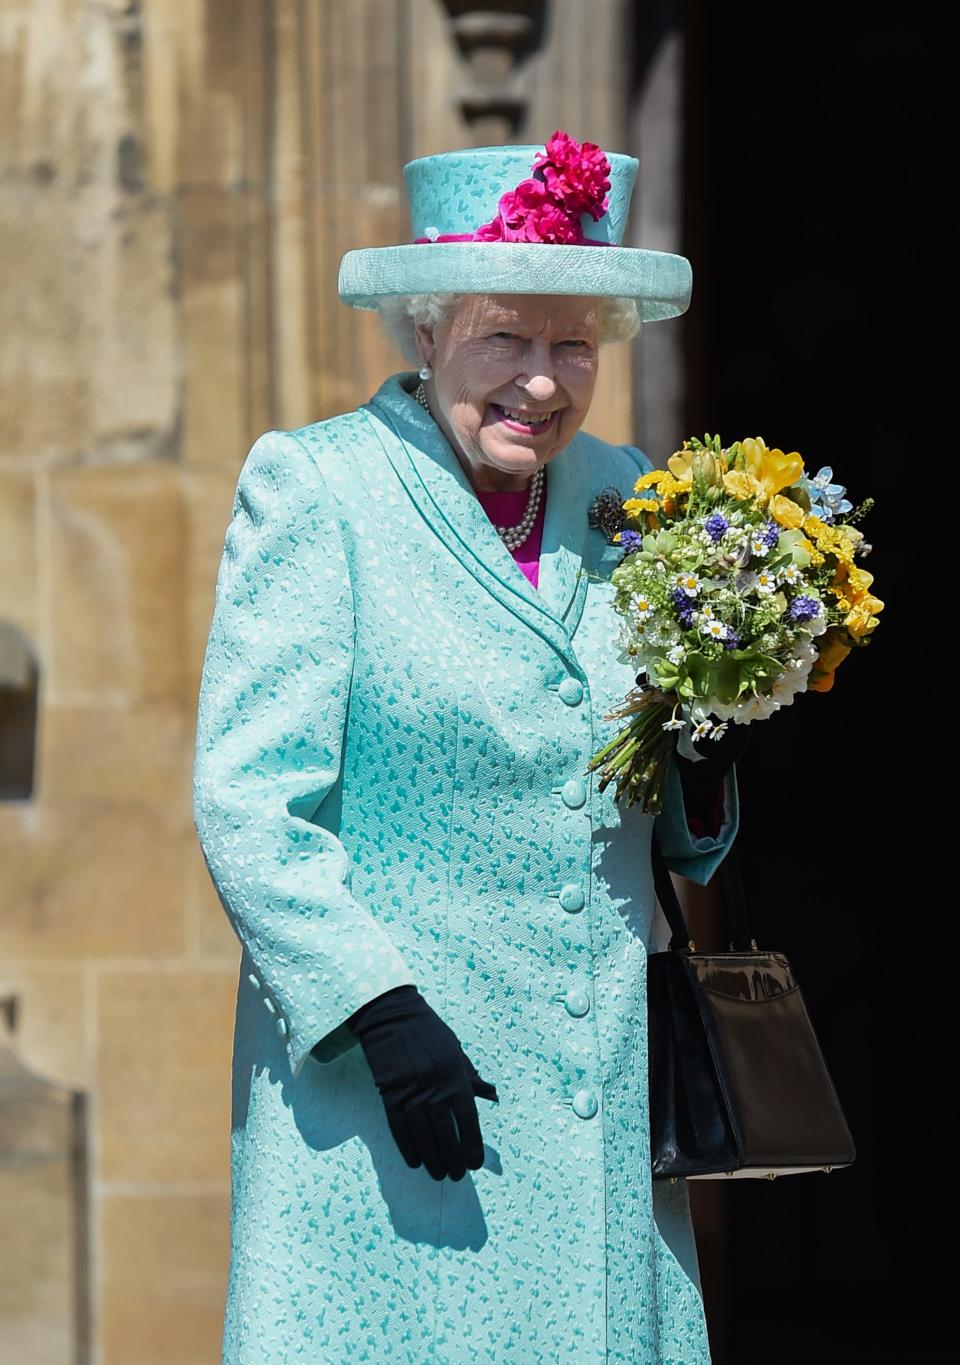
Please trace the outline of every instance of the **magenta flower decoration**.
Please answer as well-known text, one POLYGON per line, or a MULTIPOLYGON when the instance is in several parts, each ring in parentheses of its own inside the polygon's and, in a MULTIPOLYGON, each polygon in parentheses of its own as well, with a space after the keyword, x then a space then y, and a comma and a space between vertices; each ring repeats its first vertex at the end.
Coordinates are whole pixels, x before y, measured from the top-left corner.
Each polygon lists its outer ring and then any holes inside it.
POLYGON ((552 196, 542 180, 528 179, 521 182, 515 190, 506 192, 499 200, 499 217, 503 225, 503 240, 513 241, 574 243, 582 240, 579 218, 575 219, 552 196))
POLYGON ((578 143, 562 130, 557 130, 534 160, 533 175, 499 197, 497 217, 475 230, 471 240, 486 241, 582 244, 586 241, 580 219, 588 212, 596 222, 607 211, 610 165, 605 153, 594 143, 578 143))
POLYGON ((605 154, 599 146, 590 142, 578 143, 562 130, 557 130, 545 145, 545 151, 536 155, 533 169, 542 173, 548 190, 569 212, 578 216, 589 213, 596 222, 608 208, 610 164, 605 154))

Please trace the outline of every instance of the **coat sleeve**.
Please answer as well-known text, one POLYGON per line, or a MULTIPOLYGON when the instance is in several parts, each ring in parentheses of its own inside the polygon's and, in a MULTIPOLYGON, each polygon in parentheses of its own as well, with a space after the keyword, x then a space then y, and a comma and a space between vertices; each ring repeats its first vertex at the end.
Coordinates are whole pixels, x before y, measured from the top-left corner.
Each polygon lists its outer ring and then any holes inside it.
MULTIPOLYGON (((739 829, 739 798, 735 763, 723 781, 723 819, 717 836, 695 836, 690 829, 676 758, 670 762, 665 781, 660 814, 656 818, 656 832, 666 864, 671 871, 698 884, 706 885, 729 850, 739 829)), ((644 452, 633 446, 623 446, 637 466, 637 478, 653 469, 654 465, 644 452)))
POLYGON ((255 441, 241 470, 215 587, 215 602, 200 682, 193 781, 193 816, 204 858, 220 900, 255 969, 251 978, 286 1045, 294 1077, 312 1050, 319 1061, 330 1061, 358 1043, 345 1020, 362 1005, 395 985, 418 984, 384 928, 351 894, 348 852, 332 828, 325 828, 323 801, 339 777, 353 662, 354 618, 352 587, 337 520, 317 463, 295 435, 272 430, 255 441))

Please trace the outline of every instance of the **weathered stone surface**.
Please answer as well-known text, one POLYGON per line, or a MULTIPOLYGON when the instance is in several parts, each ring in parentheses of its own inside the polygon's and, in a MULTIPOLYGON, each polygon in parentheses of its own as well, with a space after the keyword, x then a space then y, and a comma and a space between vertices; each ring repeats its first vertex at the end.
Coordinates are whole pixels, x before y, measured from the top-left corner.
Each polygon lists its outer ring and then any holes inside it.
POLYGON ((35 803, 0 804, 0 863, 5 868, 0 884, 0 961, 78 961, 163 958, 181 955, 185 947, 183 850, 190 833, 187 815, 150 799, 109 801, 84 798, 62 799, 43 793, 35 803))
POLYGON ((184 666, 183 618, 185 541, 180 472, 176 464, 151 462, 57 470, 51 473, 46 536, 50 638, 46 663, 48 697, 51 701, 98 700, 121 704, 179 700, 184 666))
POLYGON ((233 1012, 236 995, 236 971, 182 971, 169 969, 147 972, 103 972, 97 979, 97 1014, 99 1018, 97 1136, 100 1178, 108 1182, 180 1183, 228 1180, 230 1116, 229 1078, 233 1012))
POLYGON ((0 619, 15 625, 39 648, 39 586, 36 519, 36 484, 33 476, 13 471, 0 472, 0 619))
POLYGON ((103 1365, 211 1365, 219 1359, 229 1248, 229 1197, 226 1191, 178 1190, 154 1194, 107 1193, 101 1200, 99 1210, 102 1271, 100 1302, 103 1365))
POLYGON ((81 1097, 32 1073, 19 1058, 6 1028, 0 1029, 0 1248, 0 1336, 5 1360, 41 1365, 58 1365, 84 1357, 87 1344, 88 1303, 84 1248, 86 1244, 86 1185, 83 1148, 85 1133, 81 1097))
POLYGON ((64 967, 4 960, 0 968, 0 998, 15 998, 17 1002, 16 1053, 23 1065, 46 1080, 74 1090, 89 1090, 93 1082, 91 1014, 86 974, 83 964, 77 963, 64 967))
MULTIPOLYGON (((405 159, 487 139, 490 122, 468 126, 458 101, 470 77, 437 0, 360 0, 304 5, 292 0, 194 0, 177 6, 154 0, 9 0, 0 27, 0 258, 8 264, 0 301, 0 392, 0 618, 29 639, 40 669, 35 793, 28 801, 0 801, 0 963, 21 999, 19 1046, 26 1061, 62 1082, 95 1088, 98 1124, 90 1198, 96 1227, 94 1357, 103 1365, 207 1365, 218 1357, 228 1245, 229 1065, 238 944, 207 873, 191 823, 191 778, 198 684, 237 473, 254 439, 268 429, 314 421, 364 402, 387 374, 405 365, 369 314, 344 308, 335 292, 341 253, 410 238, 401 171, 405 159)), ((519 139, 539 142, 557 127, 621 147, 620 0, 555 0, 542 48, 514 72, 530 110, 519 139)), ((71 1244, 63 1220, 64 1175, 51 1165, 36 1188, 0 1173, 0 1215, 14 1228, 29 1287, 0 1275, 0 1354, 39 1365, 71 1359, 62 1288, 71 1244)), ((630 439, 630 381, 625 347, 606 352, 589 429, 612 439, 630 439)))

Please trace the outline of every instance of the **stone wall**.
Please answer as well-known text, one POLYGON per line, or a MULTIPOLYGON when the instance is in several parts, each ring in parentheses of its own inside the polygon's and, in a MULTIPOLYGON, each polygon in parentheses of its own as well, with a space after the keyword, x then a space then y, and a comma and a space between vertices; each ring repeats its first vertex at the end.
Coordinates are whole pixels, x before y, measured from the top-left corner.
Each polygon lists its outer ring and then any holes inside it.
MULTIPOLYGON (((542 140, 559 125, 613 147, 622 146, 622 0, 484 7, 536 17, 519 65, 508 41, 468 42, 472 6, 408 0, 2 0, 0 23, 0 619, 25 639, 38 667, 36 767, 29 797, 0 801, 0 985, 20 1000, 19 1055, 30 1071, 88 1095, 89 1225, 86 1237, 93 1359, 100 1365, 208 1365, 217 1358, 229 1244, 229 1077, 237 945, 209 881, 191 822, 191 781, 196 697, 218 565, 238 471, 251 442, 267 428, 298 425, 356 405, 400 364, 370 318, 336 300, 336 267, 344 249, 407 239, 399 169, 409 157, 477 141, 542 140)), ((628 349, 608 352, 590 429, 622 440, 630 428, 628 349)), ((13 1323, 0 1320, 0 1356, 8 1358, 13 1323)), ((17 1365, 67 1359, 55 1351, 17 1365)))

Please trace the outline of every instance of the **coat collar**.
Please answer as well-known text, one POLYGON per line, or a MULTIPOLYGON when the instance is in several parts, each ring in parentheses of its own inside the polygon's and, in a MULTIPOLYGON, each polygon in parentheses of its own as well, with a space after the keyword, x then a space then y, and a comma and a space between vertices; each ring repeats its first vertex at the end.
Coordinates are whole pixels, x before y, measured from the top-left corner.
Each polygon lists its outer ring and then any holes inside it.
POLYGON ((413 372, 391 376, 362 410, 368 415, 392 465, 431 527, 485 587, 522 619, 552 640, 565 654, 572 651, 571 639, 582 613, 586 592, 586 580, 582 569, 592 484, 587 453, 578 434, 547 466, 546 504, 537 589, 529 582, 495 530, 460 463, 438 426, 412 397, 418 379, 413 372))

